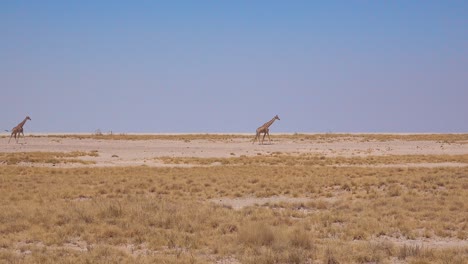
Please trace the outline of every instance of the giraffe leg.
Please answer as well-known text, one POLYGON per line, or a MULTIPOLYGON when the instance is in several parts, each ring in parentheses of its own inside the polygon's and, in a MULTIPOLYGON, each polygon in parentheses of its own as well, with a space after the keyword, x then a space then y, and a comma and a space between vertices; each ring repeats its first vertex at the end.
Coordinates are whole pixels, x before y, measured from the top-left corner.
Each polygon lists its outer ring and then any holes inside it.
POLYGON ((267 132, 269 141, 270 145, 271 143, 271 139, 269 133, 270 132, 267 132))
MULTIPOLYGON (((13 133, 12 133, 8 142, 9 144, 12 137, 13 137, 13 133)), ((15 136, 15 138, 16 138, 16 137, 15 136)))
POLYGON ((265 135, 266 137, 267 132, 265 132, 262 139, 262 144, 263 146, 265 135))
POLYGON ((253 142, 254 144, 257 139, 260 145, 261 141, 260 143, 261 134, 262 132, 257 131, 256 134, 256 136, 253 142))

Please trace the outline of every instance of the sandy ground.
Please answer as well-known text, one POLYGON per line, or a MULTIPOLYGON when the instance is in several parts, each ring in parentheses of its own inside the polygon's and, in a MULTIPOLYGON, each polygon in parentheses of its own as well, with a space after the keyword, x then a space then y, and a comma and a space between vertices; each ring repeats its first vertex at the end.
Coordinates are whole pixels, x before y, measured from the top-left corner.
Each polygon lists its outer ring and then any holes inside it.
MULTIPOLYGON (((50 137, 31 137, 21 138, 18 145, 13 140, 8 144, 8 138, 4 135, 0 139, 0 152, 29 152, 38 151, 45 152, 98 151, 99 157, 79 157, 84 160, 91 160, 97 163, 88 166, 137 166, 141 165, 154 166, 169 166, 157 160, 158 157, 238 157, 242 155, 250 156, 265 155, 275 152, 280 152, 284 154, 293 154, 308 153, 332 157, 337 156, 343 156, 347 157, 356 156, 383 155, 404 155, 408 154, 421 155, 433 155, 446 154, 451 155, 468 154, 468 142, 450 143, 444 143, 433 141, 406 141, 400 140, 363 142, 357 139, 342 139, 328 142, 312 140, 305 140, 301 141, 284 138, 276 138, 272 135, 272 143, 263 145, 253 144, 249 138, 237 138, 226 140, 193 140, 189 141, 177 140, 107 140, 85 139, 50 137)), ((463 166, 467 164, 449 164, 406 164, 406 166, 463 166)), ((64 164, 63 166, 84 166, 79 164, 64 164)))

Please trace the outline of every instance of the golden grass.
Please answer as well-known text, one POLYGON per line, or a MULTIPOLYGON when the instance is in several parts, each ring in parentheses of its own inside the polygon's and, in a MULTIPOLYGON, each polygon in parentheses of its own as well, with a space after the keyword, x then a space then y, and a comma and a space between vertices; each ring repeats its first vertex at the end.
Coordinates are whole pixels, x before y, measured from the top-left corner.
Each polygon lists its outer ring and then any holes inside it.
MULTIPOLYGON (((81 134, 69 134, 65 135, 47 135, 47 137, 58 138, 66 138, 85 139, 108 140, 163 140, 184 141, 188 142, 192 140, 208 140, 223 141, 236 139, 243 138, 248 138, 252 137, 248 135, 232 134, 166 134, 145 134, 81 134)), ((31 136, 34 137, 42 137, 40 136, 31 136)))
POLYGON ((304 140, 332 141, 355 139, 362 141, 382 141, 380 142, 396 140, 407 141, 435 141, 447 143, 464 142, 468 141, 468 133, 450 134, 382 134, 355 134, 337 133, 315 134, 300 134, 296 133, 291 135, 276 135, 276 137, 280 137, 304 140))
POLYGON ((217 261, 234 259, 242 263, 352 263, 385 262, 393 259, 417 263, 462 263, 468 256, 467 247, 443 248, 408 246, 379 241, 378 237, 391 237, 397 239, 411 239, 422 238, 460 240, 468 240, 468 228, 466 212, 468 208, 468 168, 382 168, 314 166, 306 163, 265 166, 255 162, 230 166, 179 168, 124 167, 120 168, 41 168, 0 165, 0 258, 8 263, 29 263, 50 262, 73 263, 213 263, 217 261), (298 204, 282 203, 247 207, 237 210, 211 203, 210 199, 225 197, 266 197, 274 196, 309 197, 311 202, 298 204))
POLYGON ((92 164, 96 162, 91 161, 86 161, 79 159, 75 159, 78 157, 88 156, 97 157, 99 152, 95 151, 85 152, 76 151, 71 152, 24 152, 0 153, 0 164, 4 163, 8 165, 12 165, 20 163, 49 163, 53 164, 64 163, 71 163, 92 164))
POLYGON ((300 154, 296 155, 277 153, 273 153, 269 155, 260 155, 252 157, 248 157, 244 155, 239 157, 219 158, 182 157, 159 157, 155 159, 167 164, 178 164, 209 165, 217 164, 226 165, 269 165, 292 166, 326 166, 337 165, 341 166, 366 165, 391 165, 402 164, 425 163, 463 163, 468 164, 468 154, 458 155, 391 155, 375 156, 353 157, 329 157, 313 154, 300 154))

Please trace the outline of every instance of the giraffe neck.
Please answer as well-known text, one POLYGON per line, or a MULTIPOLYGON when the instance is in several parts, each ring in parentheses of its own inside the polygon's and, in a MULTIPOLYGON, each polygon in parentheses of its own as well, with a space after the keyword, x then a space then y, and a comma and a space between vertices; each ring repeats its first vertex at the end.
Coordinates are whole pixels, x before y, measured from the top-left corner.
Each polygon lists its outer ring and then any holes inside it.
POLYGON ((27 118, 26 118, 19 124, 18 125, 17 127, 19 128, 22 128, 26 122, 27 120, 27 118))
POLYGON ((273 118, 268 122, 263 125, 263 127, 267 128, 273 124, 276 119, 275 117, 273 118))

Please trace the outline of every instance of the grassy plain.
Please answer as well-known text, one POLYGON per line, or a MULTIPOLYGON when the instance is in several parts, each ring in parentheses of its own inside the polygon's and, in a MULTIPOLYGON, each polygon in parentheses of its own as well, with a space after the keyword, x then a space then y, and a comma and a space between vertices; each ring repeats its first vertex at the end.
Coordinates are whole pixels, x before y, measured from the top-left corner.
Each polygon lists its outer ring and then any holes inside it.
MULTIPOLYGON (((468 155, 403 155, 352 157, 329 157, 318 155, 278 153, 264 155, 223 158, 174 157, 156 157, 166 164, 182 164, 205 165, 187 168, 134 166, 128 167, 96 167, 64 168, 34 166, 30 167, 21 166, 21 161, 27 158, 29 163, 68 162, 80 162, 80 157, 98 155, 97 151, 68 153, 1 153, 0 180, 0 263, 270 263, 464 263, 468 256, 468 166, 432 167, 379 166, 387 164, 454 162, 468 164, 468 155), (307 198, 306 202, 288 202, 287 200, 238 208, 215 202, 226 197, 233 199, 258 199, 264 197, 294 197, 307 198)), ((460 140, 448 137, 442 140, 453 142, 460 140)))
POLYGON ((227 165, 271 165, 294 166, 377 166, 390 165, 413 164, 423 163, 427 164, 438 163, 459 163, 468 164, 468 154, 458 155, 399 155, 348 157, 326 157, 321 155, 311 154, 299 154, 295 155, 285 154, 278 152, 274 152, 268 155, 259 155, 251 157, 244 156, 227 158, 213 158, 191 157, 159 157, 155 159, 168 164, 177 164, 208 165, 218 164, 227 165))

